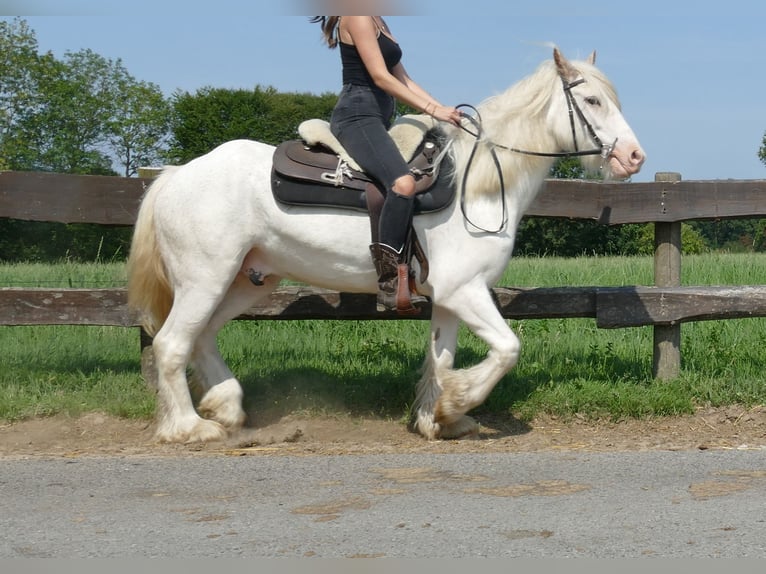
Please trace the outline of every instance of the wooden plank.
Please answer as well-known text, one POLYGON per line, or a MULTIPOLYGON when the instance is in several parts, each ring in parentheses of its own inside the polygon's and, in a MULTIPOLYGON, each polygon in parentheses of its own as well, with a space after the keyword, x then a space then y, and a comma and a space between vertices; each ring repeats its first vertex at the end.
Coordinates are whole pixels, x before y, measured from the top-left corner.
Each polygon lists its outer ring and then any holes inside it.
MULTIPOLYGON (((766 216, 766 180, 735 180, 628 183, 573 180, 547 180, 541 192, 525 214, 534 216, 590 219, 605 224, 682 221, 687 220, 766 216)), ((133 225, 142 194, 152 178, 130 178, 103 176, 88 176, 34 172, 0 172, 0 216, 25 220, 70 223, 92 223, 112 225, 133 225)))
POLYGON ((497 287, 493 289, 496 302, 504 318, 509 319, 564 318, 596 318, 596 296, 598 287, 585 287, 537 288, 523 288, 497 287))
POLYGON ((104 176, 70 175, 39 172, 0 172, 0 217, 14 218, 22 220, 67 223, 88 223, 129 226, 134 224, 137 212, 145 187, 151 180, 147 179, 104 176))
POLYGON ((29 325, 91 325, 114 326, 135 326, 139 323, 128 313, 126 289, 46 289, 2 288, 0 292, 0 325, 14 326, 29 325))
MULTIPOLYGON (((128 312, 126 289, 50 289, 0 288, 0 325, 35 325, 50 324, 138 326, 138 320, 128 312)), ((377 313, 374 294, 343 293, 311 287, 286 286, 278 289, 265 301, 241 315, 237 319, 251 320, 355 319, 359 320, 430 319, 430 308, 426 308, 421 315, 413 317, 400 317, 394 312, 377 313)), ((500 287, 494 289, 495 299, 504 317, 511 319, 521 319, 555 317, 596 317, 596 287, 548 288, 514 288, 500 287)))
POLYGON ((766 215, 766 180, 718 180, 714 181, 681 181, 668 185, 662 196, 662 208, 659 218, 653 221, 677 221, 726 218, 757 217, 766 215))
MULTIPOLYGON (((343 293, 310 287, 282 287, 274 292, 269 299, 254 307, 238 318, 243 319, 338 319, 381 320, 402 319, 417 320, 430 319, 430 307, 425 307, 420 315, 402 317, 393 312, 376 312, 376 295, 370 294, 343 293)), ((536 288, 517 288, 499 287, 493 289, 495 300, 503 316, 509 319, 596 317, 596 287, 536 288)))
MULTIPOLYGON (((629 286, 625 287, 512 288, 498 287, 493 290, 501 314, 508 319, 566 318, 595 318, 599 327, 610 328, 663 324, 674 324, 679 322, 766 316, 766 286, 698 287, 659 288, 654 287, 629 286)), ((126 289, 48 289, 2 288, 0 292, 0 325, 98 325, 131 327, 140 325, 137 318, 128 311, 126 289)), ((375 295, 343 293, 308 287, 281 287, 268 300, 238 317, 243 320, 347 319, 370 320, 403 319, 394 313, 378 313, 375 309, 375 295)), ((404 319, 430 319, 430 309, 425 309, 422 315, 404 319)))
POLYGON ((659 222, 674 222, 699 219, 715 219, 766 216, 766 180, 733 180, 630 183, 598 182, 575 180, 546 180, 543 189, 524 214, 528 216, 563 217, 594 220, 607 225, 630 223, 659 222))
POLYGON ((597 295, 597 326, 601 328, 612 328, 635 327, 647 325, 673 325, 681 322, 759 317, 766 317, 766 286, 694 286, 690 287, 627 287, 599 289, 597 295))
MULTIPOLYGON (((242 319, 257 319, 261 320, 276 319, 290 319, 294 320, 311 319, 393 319, 400 318, 394 313, 376 313, 376 295, 368 294, 342 293, 313 287, 280 287, 272 293, 268 299, 250 309, 237 318, 242 319)), ((427 318, 431 313, 427 313, 413 318, 427 318)))

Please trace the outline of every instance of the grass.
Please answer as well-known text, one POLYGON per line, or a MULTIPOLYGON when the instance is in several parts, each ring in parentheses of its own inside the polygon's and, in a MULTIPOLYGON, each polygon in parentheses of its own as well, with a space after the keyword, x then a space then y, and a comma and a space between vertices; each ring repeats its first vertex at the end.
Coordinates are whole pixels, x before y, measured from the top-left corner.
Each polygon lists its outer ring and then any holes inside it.
MULTIPOLYGON (((682 327, 682 373, 676 381, 658 382, 651 378, 652 328, 598 330, 593 319, 558 319, 511 321, 523 344, 520 362, 499 384, 477 412, 531 418, 540 411, 565 416, 625 418, 686 413, 701 405, 761 404, 766 397, 766 318, 688 323, 682 327)), ((241 321, 228 324, 220 335, 221 352, 244 386, 246 406, 260 421, 294 412, 404 417, 414 398, 414 389, 429 327, 425 321, 241 321)), ((155 399, 139 375, 139 344, 137 330, 111 327, 39 326, 0 328, 4 367, 0 372, 0 419, 11 420, 62 413, 77 414, 94 411, 139 418, 152 417, 155 399)), ((595 257, 574 259, 524 258, 513 260, 500 284, 518 286, 552 286, 652 284, 652 258, 595 257)), ((0 265, 0 285, 39 287, 110 287, 126 283, 122 264, 67 265, 0 265)), ((683 257, 684 285, 766 284, 766 254, 710 254, 683 257)), ((457 366, 468 366, 482 359, 488 348, 464 329, 460 332, 457 366)))

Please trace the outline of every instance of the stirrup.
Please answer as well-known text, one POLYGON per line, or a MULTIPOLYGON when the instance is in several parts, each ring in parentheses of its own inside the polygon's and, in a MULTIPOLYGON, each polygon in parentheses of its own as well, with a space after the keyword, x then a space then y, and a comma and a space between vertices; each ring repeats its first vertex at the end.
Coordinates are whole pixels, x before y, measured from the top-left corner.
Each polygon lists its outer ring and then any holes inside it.
POLYGON ((409 265, 405 263, 400 263, 397 267, 396 304, 396 310, 398 315, 417 315, 421 313, 422 309, 414 304, 416 303, 422 304, 428 302, 425 297, 415 294, 414 296, 410 289, 410 274, 409 265))

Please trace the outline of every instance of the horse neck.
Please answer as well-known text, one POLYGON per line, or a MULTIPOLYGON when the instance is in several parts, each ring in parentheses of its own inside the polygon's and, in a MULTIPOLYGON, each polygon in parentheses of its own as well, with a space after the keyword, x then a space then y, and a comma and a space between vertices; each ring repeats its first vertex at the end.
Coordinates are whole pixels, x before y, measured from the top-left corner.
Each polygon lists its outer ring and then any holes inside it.
MULTIPOLYGON (((488 114, 483 121, 485 140, 479 143, 473 158, 469 161, 476 139, 468 134, 460 134, 455 141, 455 172, 456 182, 469 201, 484 196, 498 196, 501 184, 501 173, 504 192, 522 212, 532 202, 543 180, 549 173, 554 160, 550 158, 528 155, 512 151, 508 148, 548 152, 556 149, 556 144, 552 136, 548 136, 541 117, 530 116, 524 117, 520 114, 488 114)), ((479 109, 483 118, 486 114, 479 109)))
POLYGON ((456 177, 459 185, 465 180, 466 199, 488 195, 497 195, 500 188, 500 176, 493 157, 493 151, 501 167, 504 190, 514 204, 524 209, 531 203, 554 162, 552 158, 528 155, 512 151, 508 148, 539 152, 551 152, 559 150, 556 139, 547 125, 549 107, 557 85, 558 77, 552 66, 541 66, 536 73, 513 86, 504 93, 489 99, 480 105, 478 110, 483 122, 484 140, 478 147, 470 166, 468 161, 475 142, 475 137, 461 131, 455 138, 456 177))

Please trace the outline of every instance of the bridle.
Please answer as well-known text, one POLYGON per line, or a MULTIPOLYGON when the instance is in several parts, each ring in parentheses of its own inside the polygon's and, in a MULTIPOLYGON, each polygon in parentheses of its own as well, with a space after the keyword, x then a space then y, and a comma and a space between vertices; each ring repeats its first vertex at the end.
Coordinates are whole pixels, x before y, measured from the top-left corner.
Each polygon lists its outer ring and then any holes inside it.
POLYGON ((474 126, 475 132, 461 124, 458 126, 463 130, 476 138, 466 166, 461 184, 462 189, 460 203, 462 213, 464 218, 470 225, 483 232, 494 234, 502 232, 507 224, 507 207, 502 167, 499 161, 495 150, 499 149, 529 156, 565 158, 570 157, 578 157, 590 155, 600 155, 604 162, 608 159, 616 145, 617 137, 612 144, 604 144, 576 101, 571 89, 585 82, 583 77, 568 83, 562 76, 561 78, 564 92, 566 97, 574 150, 569 152, 539 152, 514 148, 486 140, 489 144, 490 153, 498 173, 502 203, 502 220, 500 226, 495 230, 487 230, 473 223, 467 215, 465 205, 465 190, 469 171, 480 143, 483 139, 483 130, 481 116, 476 108, 468 104, 459 104, 456 109, 467 108, 472 111, 473 115, 461 112, 461 116, 474 126), (579 150, 576 134, 575 114, 596 147, 588 150, 579 150))

